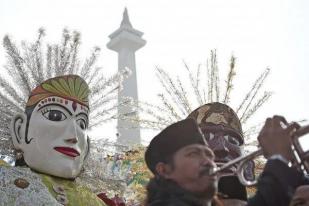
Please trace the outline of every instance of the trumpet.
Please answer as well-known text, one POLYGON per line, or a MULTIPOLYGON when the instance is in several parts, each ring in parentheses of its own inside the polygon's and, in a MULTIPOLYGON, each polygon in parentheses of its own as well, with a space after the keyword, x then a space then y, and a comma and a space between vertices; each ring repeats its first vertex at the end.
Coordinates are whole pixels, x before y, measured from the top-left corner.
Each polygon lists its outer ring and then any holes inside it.
MULTIPOLYGON (((293 153, 294 165, 300 170, 304 172, 304 174, 309 174, 309 125, 302 127, 294 132, 291 136, 291 148, 293 153)), ((263 155, 263 151, 262 148, 258 148, 257 150, 246 155, 236 158, 225 164, 220 167, 214 168, 210 175, 215 175, 222 171, 231 167, 238 164, 236 171, 236 175, 237 175, 240 182, 245 186, 253 186, 257 184, 257 180, 247 180, 244 176, 244 170, 245 166, 249 161, 254 159, 259 156, 263 155)))

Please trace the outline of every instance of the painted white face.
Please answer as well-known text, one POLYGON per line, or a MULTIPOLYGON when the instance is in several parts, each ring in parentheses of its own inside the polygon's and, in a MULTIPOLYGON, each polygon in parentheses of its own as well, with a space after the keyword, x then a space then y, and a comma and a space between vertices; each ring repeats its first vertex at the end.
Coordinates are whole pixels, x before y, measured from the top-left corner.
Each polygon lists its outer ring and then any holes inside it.
MULTIPOLYGON (((21 131, 27 128, 24 126, 21 127, 20 135, 28 134, 26 138, 22 137, 18 146, 23 152, 25 161, 29 167, 40 172, 66 178, 75 178, 81 171, 89 147, 86 133, 88 126, 88 115, 89 111, 87 107, 73 101, 59 97, 55 96, 41 100, 35 107, 29 120, 28 131, 21 131)), ((13 141, 15 146, 17 141, 13 141)), ((15 134, 17 133, 15 129, 15 134)))

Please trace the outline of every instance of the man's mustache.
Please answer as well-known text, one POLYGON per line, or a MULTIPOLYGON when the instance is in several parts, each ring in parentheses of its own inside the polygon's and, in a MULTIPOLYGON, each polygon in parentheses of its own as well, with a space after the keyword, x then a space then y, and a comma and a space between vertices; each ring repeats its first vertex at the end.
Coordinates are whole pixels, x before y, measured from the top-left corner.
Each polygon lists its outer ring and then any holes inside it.
POLYGON ((209 176, 214 172, 215 166, 208 165, 210 166, 204 166, 204 168, 200 171, 199 176, 201 177, 206 175, 209 176))

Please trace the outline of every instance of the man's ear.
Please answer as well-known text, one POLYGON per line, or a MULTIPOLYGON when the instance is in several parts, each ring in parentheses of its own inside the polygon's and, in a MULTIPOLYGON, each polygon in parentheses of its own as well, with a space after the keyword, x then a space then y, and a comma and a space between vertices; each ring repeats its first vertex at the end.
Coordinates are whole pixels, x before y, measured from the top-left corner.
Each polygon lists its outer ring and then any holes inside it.
POLYGON ((172 167, 168 164, 161 162, 157 163, 157 164, 155 168, 157 173, 158 174, 163 177, 167 179, 169 179, 170 175, 172 171, 172 167))
POLYGON ((12 118, 10 126, 10 130, 14 147, 18 150, 22 150, 22 145, 25 141, 25 131, 27 119, 27 116, 24 114, 17 114, 12 118))

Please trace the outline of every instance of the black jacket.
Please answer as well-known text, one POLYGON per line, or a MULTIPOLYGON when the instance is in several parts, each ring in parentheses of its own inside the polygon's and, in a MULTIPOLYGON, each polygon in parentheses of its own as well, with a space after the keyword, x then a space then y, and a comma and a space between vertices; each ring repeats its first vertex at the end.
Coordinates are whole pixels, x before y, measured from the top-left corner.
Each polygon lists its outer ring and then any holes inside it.
POLYGON ((197 197, 191 193, 181 188, 175 183, 172 181, 161 178, 159 179, 154 178, 152 179, 151 179, 147 187, 147 195, 146 206, 203 206, 203 199, 201 199, 197 197))
MULTIPOLYGON (((293 194, 294 194, 296 188, 300 185, 309 184, 308 179, 304 178, 303 174, 293 168, 290 168, 284 163, 279 160, 269 160, 266 165, 264 170, 259 180, 255 196, 248 200, 248 206, 288 206, 293 194)), ((162 179, 157 179, 153 178, 149 183, 147 187, 147 195, 146 206, 203 206, 203 199, 198 198, 193 194, 180 188, 177 184, 171 181, 162 179)))
POLYGON ((258 182, 257 191, 255 196, 248 200, 248 206, 288 206, 295 191, 298 186, 306 184, 309 184, 308 178, 307 180, 302 173, 293 168, 288 167, 285 163, 279 160, 269 160, 266 165, 262 174, 258 182))

